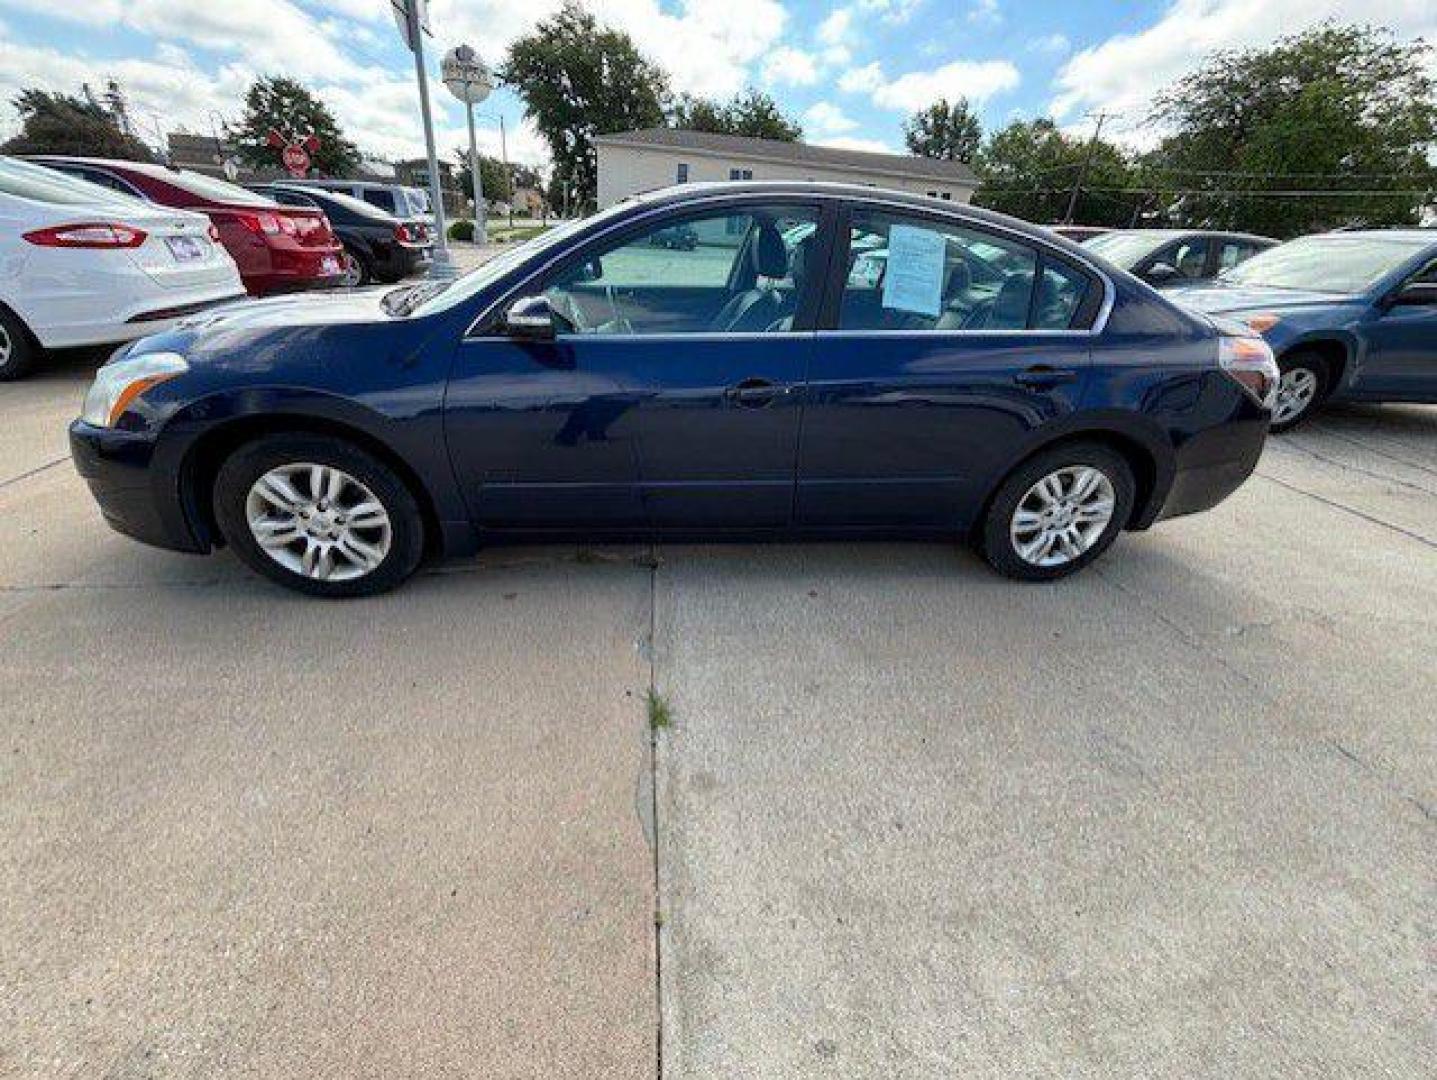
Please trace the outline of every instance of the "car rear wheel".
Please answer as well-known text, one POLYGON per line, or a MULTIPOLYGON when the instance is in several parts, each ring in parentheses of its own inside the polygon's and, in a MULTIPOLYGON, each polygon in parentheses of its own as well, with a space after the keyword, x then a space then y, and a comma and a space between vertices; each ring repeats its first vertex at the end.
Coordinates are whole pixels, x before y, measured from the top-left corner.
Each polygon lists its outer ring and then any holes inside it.
POLYGON ((370 284, 372 277, 372 273, 367 262, 362 255, 346 246, 343 251, 343 274, 342 285, 351 288, 360 287, 370 284))
POLYGON ((1316 353, 1299 351, 1283 357, 1278 361, 1281 376, 1273 408, 1271 430, 1276 433, 1286 432, 1309 417, 1328 389, 1329 371, 1326 361, 1316 353))
POLYGON ((1050 581, 1072 574, 1095 560, 1110 546, 1129 519, 1135 496, 1135 484, 1129 464, 1117 452, 1096 443, 1075 443, 1046 451, 1021 465, 1002 482, 990 505, 980 533, 980 550, 989 563, 1003 575, 1022 581, 1050 581))
POLYGON ((37 350, 24 325, 8 311, 0 306, 0 381, 16 380, 30 373, 35 361, 37 350))
POLYGON ((423 521, 413 494, 388 466, 347 441, 326 436, 274 435, 243 445, 221 466, 214 488, 214 510, 220 529, 239 557, 252 569, 285 586, 307 594, 328 597, 366 596, 386 591, 403 582, 418 566, 424 551, 423 521))

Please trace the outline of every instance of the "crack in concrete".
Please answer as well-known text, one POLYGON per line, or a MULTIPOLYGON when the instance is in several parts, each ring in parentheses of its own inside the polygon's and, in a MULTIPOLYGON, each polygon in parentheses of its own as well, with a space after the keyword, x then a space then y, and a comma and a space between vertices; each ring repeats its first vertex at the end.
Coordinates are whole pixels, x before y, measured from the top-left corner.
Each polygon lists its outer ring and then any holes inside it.
MULTIPOLYGON (((661 884, 661 838, 659 816, 659 789, 658 760, 660 729, 649 722, 650 803, 649 809, 652 833, 654 908, 655 1008, 655 1046, 656 1078, 663 1079, 663 993, 662 972, 663 918, 661 884)), ((657 578, 661 564, 654 544, 648 547, 649 589, 649 604, 647 633, 648 687, 650 698, 658 693, 656 636, 657 578)))
POLYGON ((1428 821, 1437 823, 1437 810, 1429 806, 1419 798, 1403 791, 1394 784, 1391 776, 1376 767, 1334 738, 1329 738, 1325 740, 1331 748, 1361 771, 1376 779, 1388 791, 1417 808, 1428 821))
POLYGON ((1255 475, 1295 493, 1302 495, 1373 524, 1412 539, 1430 548, 1437 549, 1437 541, 1411 530, 1335 500, 1297 486, 1272 475, 1258 471, 1255 475))
POLYGON ((1437 496, 1437 491, 1397 477, 1333 458, 1302 444, 1290 436, 1281 444, 1284 449, 1294 450, 1307 455, 1315 460, 1343 471, 1348 471, 1389 483, 1405 487, 1426 495, 1437 496))
POLYGON ((1419 471, 1437 475, 1437 468, 1421 462, 1414 461, 1372 444, 1325 426, 1318 426, 1314 431, 1346 442, 1379 456, 1386 458, 1404 466, 1419 471))
POLYGON ((20 474, 0 481, 0 490, 31 478, 70 460, 70 455, 65 455, 20 474))

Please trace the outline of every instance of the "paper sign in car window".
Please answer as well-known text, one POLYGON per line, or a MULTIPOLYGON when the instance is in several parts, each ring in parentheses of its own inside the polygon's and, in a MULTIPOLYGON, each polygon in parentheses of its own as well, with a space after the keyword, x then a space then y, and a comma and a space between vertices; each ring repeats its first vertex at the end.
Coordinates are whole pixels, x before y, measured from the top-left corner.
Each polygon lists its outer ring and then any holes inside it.
POLYGON ((940 313, 945 262, 945 238, 941 232, 908 225, 895 225, 890 228, 886 274, 884 281, 882 307, 933 317, 940 313))

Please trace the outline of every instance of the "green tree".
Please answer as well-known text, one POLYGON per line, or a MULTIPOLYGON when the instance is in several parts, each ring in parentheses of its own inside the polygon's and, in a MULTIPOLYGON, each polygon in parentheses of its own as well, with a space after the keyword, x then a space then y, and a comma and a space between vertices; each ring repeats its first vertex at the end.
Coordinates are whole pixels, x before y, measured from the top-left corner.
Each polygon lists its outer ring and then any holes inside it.
POLYGON ((580 206, 594 206, 597 192, 597 161, 592 139, 597 135, 662 125, 669 86, 664 71, 644 57, 628 35, 600 24, 574 0, 569 0, 560 11, 512 44, 499 74, 525 103, 525 112, 547 142, 557 175, 567 179, 572 197, 580 206))
POLYGON ((241 159, 254 167, 276 169, 281 168, 281 149, 273 144, 269 133, 276 132, 285 140, 300 140, 312 133, 318 140, 317 149, 311 152, 312 169, 329 176, 342 176, 352 172, 360 164, 360 155, 355 145, 345 137, 336 119, 327 106, 300 82, 283 76, 268 76, 257 79, 246 92, 244 116, 238 125, 227 128, 226 134, 241 159))
POLYGON ((1141 196, 1128 192, 1133 185, 1133 167, 1122 150, 1110 142, 1065 135, 1049 117, 1027 121, 1016 121, 990 135, 973 162, 981 184, 975 200, 981 205, 1045 225, 1063 219, 1074 184, 1083 179, 1073 221, 1098 225, 1127 225, 1141 196), (1084 176, 1084 163, 1091 151, 1091 159, 1084 176))
POLYGON ((722 104, 706 98, 682 95, 674 105, 670 118, 671 126, 678 129, 795 142, 802 138, 803 130, 798 122, 784 114, 772 97, 758 90, 751 88, 722 104))
POLYGON ((94 156, 126 160, 153 161, 155 156, 141 141, 123 129, 112 112, 96 101, 27 87, 12 100, 21 120, 20 132, 0 146, 0 152, 8 154, 62 154, 94 156))
MULTIPOLYGON (((479 156, 482 187, 486 201, 508 201, 512 192, 512 184, 503 162, 481 153, 479 156)), ((468 150, 455 150, 455 157, 459 164, 457 175, 457 183, 460 189, 467 198, 473 199, 473 187, 468 150)))
POLYGON ((1184 221, 1251 230, 1282 237, 1348 224, 1415 225, 1437 182, 1430 156, 1437 145, 1437 102, 1430 65, 1430 47, 1421 41, 1400 42, 1386 29, 1328 24, 1280 40, 1270 48, 1214 53, 1198 70, 1168 87, 1157 99, 1151 118, 1171 132, 1144 163, 1156 202, 1173 207, 1172 214, 1184 221))
POLYGON ((903 125, 904 140, 909 151, 917 156, 968 163, 973 162, 979 150, 982 138, 982 129, 978 117, 972 112, 966 99, 960 97, 952 104, 945 98, 940 99, 925 109, 914 113, 903 125))

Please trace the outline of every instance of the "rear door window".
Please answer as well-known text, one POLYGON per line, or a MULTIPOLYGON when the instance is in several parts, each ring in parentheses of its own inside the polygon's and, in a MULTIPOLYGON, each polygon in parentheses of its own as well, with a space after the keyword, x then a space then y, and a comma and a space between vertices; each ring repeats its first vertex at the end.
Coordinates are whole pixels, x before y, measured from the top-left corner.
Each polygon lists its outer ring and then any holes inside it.
POLYGON ((853 215, 848 240, 848 263, 838 318, 838 329, 849 331, 922 331, 1063 330, 1071 327, 1092 284, 1088 275, 1053 259, 1041 268, 1037 248, 967 226, 890 212, 859 210, 853 215))
POLYGON ((395 213, 396 207, 394 196, 391 191, 383 189, 366 189, 362 192, 364 201, 391 213, 395 213))

